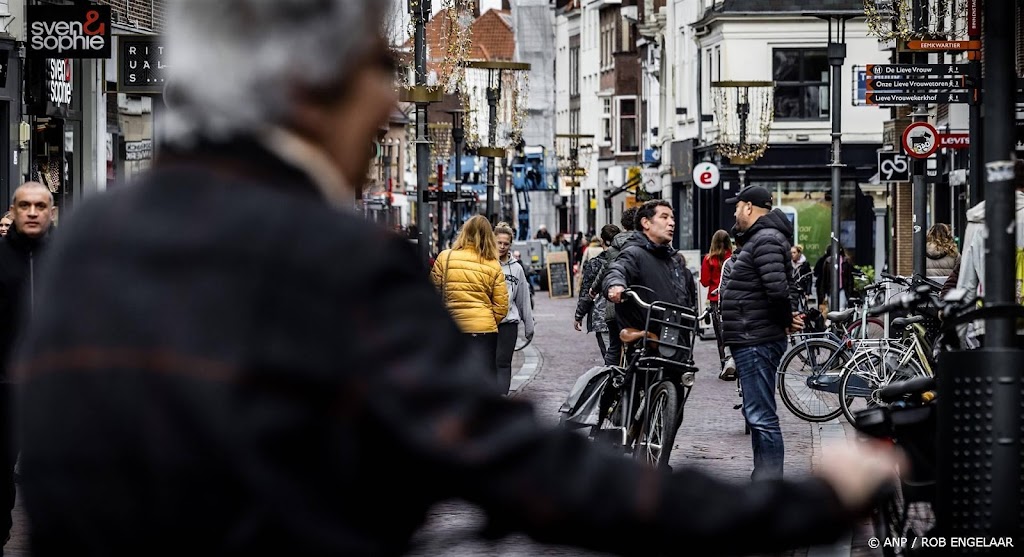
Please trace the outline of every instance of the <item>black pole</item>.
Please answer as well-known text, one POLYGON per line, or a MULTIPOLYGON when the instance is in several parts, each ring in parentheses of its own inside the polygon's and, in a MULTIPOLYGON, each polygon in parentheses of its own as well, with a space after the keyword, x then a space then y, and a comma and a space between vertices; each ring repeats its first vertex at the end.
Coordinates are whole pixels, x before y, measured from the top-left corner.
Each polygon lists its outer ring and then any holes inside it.
MULTIPOLYGON (((429 261, 431 252, 430 239, 429 206, 427 195, 430 167, 430 145, 427 130, 428 123, 427 118, 428 102, 416 102, 417 208, 416 215, 418 250, 423 262, 429 261)), ((415 69, 415 84, 417 88, 427 87, 426 25, 430 15, 430 2, 421 0, 415 3, 410 2, 410 11, 416 27, 414 45, 415 69)))
MULTIPOLYGON (((1015 146, 1015 42, 1013 18, 1006 16, 1011 2, 988 0, 985 4, 983 21, 986 46, 983 54, 986 71, 986 84, 983 101, 985 118, 984 135, 984 155, 986 175, 986 219, 989 231, 985 261, 985 303, 1015 303, 1015 286, 1014 269, 1016 237, 1013 227, 1015 202, 1013 165, 1015 146)), ((1015 322, 1009 318, 986 320, 986 347, 1015 347, 1015 322)))
MULTIPOLYGON (((452 205, 452 217, 455 217, 457 213, 457 207, 461 207, 462 193, 462 180, 463 176, 462 171, 463 144, 465 136, 462 120, 463 116, 461 112, 457 111, 453 114, 453 130, 452 130, 455 153, 454 167, 455 175, 454 185, 455 193, 455 200, 452 205)), ((453 233, 456 227, 453 223, 453 233)), ((454 219, 458 221, 462 219, 454 219)))
MULTIPOLYGON (((913 274, 926 277, 927 223, 928 195, 926 174, 927 170, 927 159, 914 158, 912 163, 913 227, 913 274)), ((914 122, 928 122, 928 108, 926 104, 917 104, 912 115, 914 122)), ((913 57, 915 63, 927 63, 927 54, 920 54, 913 57)), ((932 141, 939 141, 937 136, 932 141)))
MULTIPOLYGON (((939 359, 938 390, 939 467, 938 524, 942 536, 967 536, 985 538, 1012 537, 1018 545, 1024 534, 1022 483, 1022 428, 1021 351, 1016 349, 1016 319, 1010 314, 1005 317, 986 317, 984 346, 980 350, 946 353, 939 359)), ((1008 16, 1012 3, 1005 0, 986 0, 983 11, 985 86, 983 90, 985 198, 984 305, 990 307, 1002 305, 1015 306, 1015 262, 1016 258, 1014 134, 1015 115, 1014 18, 1008 16)))
POLYGON ((841 279, 840 266, 842 259, 840 252, 841 214, 841 176, 843 165, 841 156, 842 138, 842 119, 841 115, 842 105, 841 97, 842 69, 846 56, 845 31, 845 18, 839 16, 835 22, 836 28, 833 36, 832 22, 829 18, 829 41, 827 53, 832 72, 831 87, 831 104, 830 108, 832 128, 832 145, 831 180, 832 201, 831 214, 831 238, 832 258, 830 300, 829 310, 836 311, 840 309, 840 283, 841 279))
MULTIPOLYGON (((499 86, 489 86, 487 90, 487 99, 489 107, 489 126, 488 133, 489 147, 494 147, 496 142, 497 103, 500 99, 500 74, 498 75, 499 86)), ((486 187, 487 195, 486 205, 487 217, 492 225, 498 224, 495 219, 495 167, 497 158, 489 157, 487 167, 487 183, 486 187)), ((496 70, 489 70, 493 72, 496 70)))

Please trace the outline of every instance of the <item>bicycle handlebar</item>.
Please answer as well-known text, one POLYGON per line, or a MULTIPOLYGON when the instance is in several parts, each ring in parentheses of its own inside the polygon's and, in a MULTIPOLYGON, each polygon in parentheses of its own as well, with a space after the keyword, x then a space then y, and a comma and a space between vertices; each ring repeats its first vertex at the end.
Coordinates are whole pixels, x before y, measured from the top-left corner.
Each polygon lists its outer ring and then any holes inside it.
POLYGON ((636 292, 630 289, 626 289, 621 296, 630 298, 638 305, 643 309, 648 310, 652 307, 652 304, 647 303, 642 300, 636 292))

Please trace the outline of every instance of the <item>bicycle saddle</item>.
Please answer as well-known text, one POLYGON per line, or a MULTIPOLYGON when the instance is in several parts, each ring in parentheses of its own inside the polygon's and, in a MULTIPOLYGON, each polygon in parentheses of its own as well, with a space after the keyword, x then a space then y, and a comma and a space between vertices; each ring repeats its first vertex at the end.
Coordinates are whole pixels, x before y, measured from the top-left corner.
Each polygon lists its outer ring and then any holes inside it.
POLYGON ((854 315, 856 310, 853 308, 841 311, 835 311, 827 313, 826 316, 831 322, 841 324, 845 323, 851 320, 854 315))
POLYGON ((890 325, 893 328, 897 329, 901 329, 908 325, 918 323, 924 321, 926 317, 919 315, 914 316, 899 318, 893 320, 890 325))
POLYGON ((630 328, 626 328, 621 330, 619 335, 620 339, 623 344, 631 344, 636 342, 643 338, 645 335, 649 338, 655 340, 658 338, 655 334, 646 332, 642 330, 630 328))

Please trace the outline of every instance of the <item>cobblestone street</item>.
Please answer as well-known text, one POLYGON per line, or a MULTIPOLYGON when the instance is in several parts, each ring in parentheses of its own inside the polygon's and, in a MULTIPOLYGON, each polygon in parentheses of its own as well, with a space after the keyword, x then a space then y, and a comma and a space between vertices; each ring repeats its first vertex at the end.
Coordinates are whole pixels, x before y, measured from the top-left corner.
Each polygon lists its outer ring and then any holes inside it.
MULTIPOLYGON (((739 401, 735 383, 718 380, 717 349, 713 340, 697 341, 695 360, 701 371, 686 407, 684 421, 677 435, 671 463, 674 467, 695 466, 727 479, 747 482, 752 468, 752 456, 749 436, 745 434, 741 414, 732 408, 739 401)), ((575 300, 549 298, 546 292, 538 292, 536 299, 536 336, 531 346, 517 354, 516 366, 530 357, 531 348, 539 352, 540 365, 536 374, 520 386, 513 396, 529 400, 535 404, 539 419, 551 425, 557 424, 557 412, 579 374, 600 362, 599 351, 593 334, 584 334, 574 330, 572 322, 575 300)), ((483 524, 483 515, 468 505, 450 503, 437 507, 424 531, 415 555, 487 555, 515 557, 540 555, 585 556, 598 554, 565 548, 553 548, 532 543, 529 539, 519 536, 491 543, 476 542, 467 539, 473 529, 483 524)), ((836 422, 819 427, 796 418, 779 402, 779 411, 786 447, 786 474, 792 476, 804 475, 810 471, 821 450, 821 439, 844 438, 846 430, 836 422)), ((811 548, 785 554, 793 557, 864 556, 875 555, 863 544, 870 535, 866 524, 864 531, 834 547, 811 548)))

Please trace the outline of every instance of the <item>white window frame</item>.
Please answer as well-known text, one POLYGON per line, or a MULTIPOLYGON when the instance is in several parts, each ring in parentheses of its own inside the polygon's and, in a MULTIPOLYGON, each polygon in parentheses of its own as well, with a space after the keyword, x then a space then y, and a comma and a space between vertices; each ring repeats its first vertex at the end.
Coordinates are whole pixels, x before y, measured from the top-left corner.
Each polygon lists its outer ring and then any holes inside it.
POLYGON ((600 98, 602 105, 602 116, 601 120, 602 124, 600 129, 601 137, 599 137, 599 143, 603 146, 609 146, 613 145, 615 135, 613 121, 613 99, 609 96, 605 96, 600 98))
POLYGON ((638 154, 640 147, 640 103, 638 97, 634 95, 614 96, 613 106, 615 111, 614 126, 614 135, 613 139, 616 155, 625 155, 638 154), (623 146, 621 143, 621 123, 626 117, 635 121, 634 129, 635 131, 635 150, 623 150, 623 146), (634 101, 634 115, 624 117, 621 112, 621 106, 623 101, 634 101))

